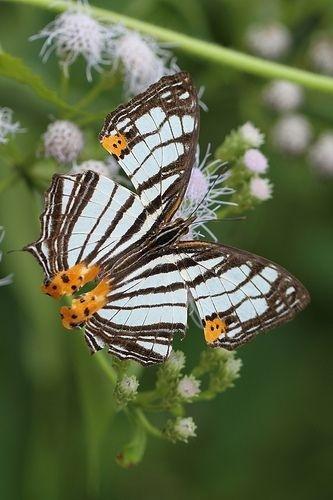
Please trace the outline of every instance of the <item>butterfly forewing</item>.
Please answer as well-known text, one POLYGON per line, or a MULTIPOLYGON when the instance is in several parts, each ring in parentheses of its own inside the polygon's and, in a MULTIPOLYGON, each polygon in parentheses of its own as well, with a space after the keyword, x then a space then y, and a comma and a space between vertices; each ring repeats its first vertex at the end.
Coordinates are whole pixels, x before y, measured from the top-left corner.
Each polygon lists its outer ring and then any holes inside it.
POLYGON ((51 186, 45 197, 45 210, 41 217, 41 236, 37 241, 25 248, 35 255, 42 266, 48 279, 60 271, 69 268, 82 261, 88 264, 96 264, 102 267, 111 266, 115 259, 118 259, 131 248, 140 244, 157 225, 154 216, 147 213, 138 196, 107 178, 90 171, 81 174, 71 175, 58 175, 54 176, 51 186))
POLYGON ((101 142, 108 151, 112 153, 131 180, 142 201, 149 213, 155 213, 164 220, 169 220, 178 208, 186 189, 194 159, 196 149, 199 123, 198 103, 197 94, 189 75, 185 72, 165 77, 151 87, 144 93, 137 96, 125 106, 121 106, 107 117, 100 136, 101 142))

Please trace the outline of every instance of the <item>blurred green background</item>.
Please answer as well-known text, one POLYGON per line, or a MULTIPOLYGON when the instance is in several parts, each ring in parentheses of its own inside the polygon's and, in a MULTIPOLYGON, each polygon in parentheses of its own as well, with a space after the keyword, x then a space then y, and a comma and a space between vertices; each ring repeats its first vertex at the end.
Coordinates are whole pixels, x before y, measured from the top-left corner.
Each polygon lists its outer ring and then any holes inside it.
MULTIPOLYGON (((276 153, 268 140, 263 149, 270 161, 269 175, 274 185, 274 198, 248 214, 246 221, 224 222, 214 226, 221 241, 265 256, 281 264, 303 281, 312 296, 311 306, 292 322, 242 348, 239 353, 244 365, 235 387, 209 404, 191 405, 190 412, 198 425, 198 437, 186 445, 175 445, 151 439, 143 462, 129 471, 115 465, 114 457, 126 440, 127 422, 116 420, 116 433, 108 419, 108 400, 111 396, 108 381, 88 353, 80 335, 63 331, 59 324, 56 304, 38 291, 43 275, 31 255, 20 253, 5 254, 7 250, 19 249, 38 235, 39 199, 21 181, 0 196, 0 224, 6 228, 0 276, 14 272, 14 285, 0 288, 1 332, 0 499, 66 500, 142 498, 148 499, 286 499, 332 499, 332 318, 333 238, 332 223, 333 187, 331 181, 318 178, 308 167, 304 158, 289 158, 276 153)), ((290 27, 295 44, 284 62, 306 68, 306 51, 313 32, 333 29, 333 5, 331 1, 225 0, 137 0, 120 2, 98 2, 99 6, 114 8, 129 15, 201 38, 244 50, 244 33, 248 25, 256 21, 278 20, 290 27)), ((175 49, 180 67, 191 72, 197 84, 206 87, 204 99, 210 110, 202 115, 201 146, 211 142, 214 150, 231 129, 251 120, 269 135, 274 116, 262 107, 260 93, 266 81, 186 56, 175 49)), ((44 66, 38 57, 41 42, 28 42, 28 37, 40 30, 55 15, 31 7, 0 2, 0 28, 2 49, 22 58, 54 88, 59 84, 60 74, 54 57, 44 66)), ((15 116, 30 133, 16 137, 18 148, 34 148, 56 110, 38 99, 25 87, 2 78, 0 82, 0 105, 15 109, 15 116)), ((307 91, 303 110, 317 131, 333 128, 333 96, 307 91)), ((181 346, 191 366, 205 347, 201 333, 193 328, 181 346)), ((83 65, 76 64, 71 81, 71 99, 88 91, 83 65)), ((101 97, 97 105, 107 113, 120 102, 120 86, 101 97)), ((87 134, 96 137, 101 124, 97 122, 85 129, 87 134)), ((155 374, 151 367, 145 374, 146 384, 155 374)), ((4 164, 0 176, 6 175, 4 164)))

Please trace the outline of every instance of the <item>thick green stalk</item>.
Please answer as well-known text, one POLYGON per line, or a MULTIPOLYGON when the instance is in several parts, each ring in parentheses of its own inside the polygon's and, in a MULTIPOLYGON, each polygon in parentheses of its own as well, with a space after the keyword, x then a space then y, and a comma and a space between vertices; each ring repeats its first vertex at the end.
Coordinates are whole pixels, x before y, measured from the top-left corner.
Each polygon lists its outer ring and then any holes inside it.
MULTIPOLYGON (((223 66, 228 66, 240 71, 266 78, 275 78, 286 79, 302 85, 309 88, 324 92, 333 93, 333 78, 294 68, 281 64, 265 60, 208 42, 201 40, 167 29, 120 14, 113 11, 91 6, 89 10, 93 16, 102 21, 114 23, 120 23, 131 29, 137 30, 153 37, 160 41, 170 43, 187 53, 208 61, 214 62, 223 66)), ((48 0, 4 0, 10 3, 21 3, 35 6, 58 12, 68 9, 70 3, 62 0, 57 0, 55 3, 48 0)))

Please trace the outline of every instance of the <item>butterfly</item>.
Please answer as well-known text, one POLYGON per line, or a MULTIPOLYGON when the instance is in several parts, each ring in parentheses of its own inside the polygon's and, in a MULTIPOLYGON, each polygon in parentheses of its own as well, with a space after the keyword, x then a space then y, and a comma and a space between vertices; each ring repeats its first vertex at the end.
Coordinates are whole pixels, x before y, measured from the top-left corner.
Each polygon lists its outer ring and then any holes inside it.
POLYGON ((107 347, 108 352, 122 359, 131 359, 146 365, 164 362, 170 354, 172 341, 176 334, 185 336, 189 295, 192 296, 203 325, 204 337, 208 346, 231 350, 247 342, 259 333, 273 328, 291 319, 309 303, 309 294, 301 283, 280 266, 248 252, 208 241, 189 241, 183 238, 195 219, 195 215, 186 220, 174 217, 186 191, 197 147, 199 126, 198 96, 189 74, 181 72, 163 78, 126 104, 119 107, 107 116, 99 138, 102 145, 118 162, 136 188, 133 192, 110 179, 90 171, 74 175, 55 175, 45 197, 45 208, 41 218, 41 234, 39 239, 24 248, 37 258, 45 273, 43 291, 54 298, 75 294, 71 306, 63 306, 60 310, 63 325, 67 328, 84 327, 86 341, 92 353, 107 347), (98 281, 94 289, 81 294, 79 289, 92 281, 98 281))

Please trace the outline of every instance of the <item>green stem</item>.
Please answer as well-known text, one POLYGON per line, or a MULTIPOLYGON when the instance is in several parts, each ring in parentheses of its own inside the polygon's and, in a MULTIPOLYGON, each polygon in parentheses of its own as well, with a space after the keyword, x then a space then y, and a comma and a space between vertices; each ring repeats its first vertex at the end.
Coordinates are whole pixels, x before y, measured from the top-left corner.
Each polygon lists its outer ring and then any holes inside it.
MULTIPOLYGON (((111 365, 105 355, 104 352, 97 352, 99 353, 95 353, 94 358, 100 366, 101 368, 110 380, 113 386, 115 386, 117 382, 117 377, 118 379, 116 372, 111 365)), ((68 305, 72 304, 71 303, 71 298, 67 296, 63 298, 68 305)), ((82 333, 83 333, 83 329, 80 329, 82 333)))
MULTIPOLYGON (((171 43, 187 53, 218 64, 231 67, 237 70, 267 78, 275 78, 286 79, 302 85, 309 88, 329 93, 333 93, 333 78, 294 68, 281 64, 265 60, 208 42, 191 37, 186 35, 142 21, 108 10, 91 6, 90 11, 92 15, 102 21, 114 23, 120 23, 131 29, 137 30, 141 32, 149 35, 161 41, 171 43)), ((58 12, 62 12, 72 6, 69 2, 62 0, 55 2, 51 2, 48 0, 1 0, 11 3, 22 3, 58 12)))
POLYGON ((146 416, 141 409, 136 409, 135 412, 136 417, 142 426, 146 431, 148 433, 153 436, 158 438, 162 438, 164 437, 161 431, 157 428, 148 420, 146 416))
POLYGON ((97 361, 104 372, 108 377, 113 385, 115 386, 117 381, 117 375, 115 371, 112 367, 108 360, 103 352, 99 352, 101 353, 96 353, 93 358, 97 361))

